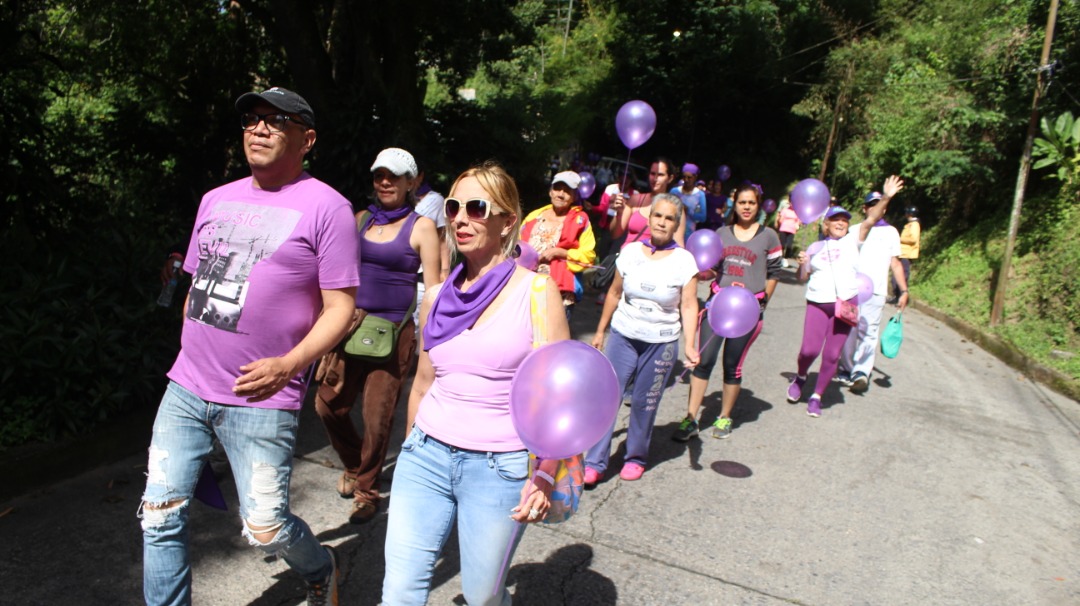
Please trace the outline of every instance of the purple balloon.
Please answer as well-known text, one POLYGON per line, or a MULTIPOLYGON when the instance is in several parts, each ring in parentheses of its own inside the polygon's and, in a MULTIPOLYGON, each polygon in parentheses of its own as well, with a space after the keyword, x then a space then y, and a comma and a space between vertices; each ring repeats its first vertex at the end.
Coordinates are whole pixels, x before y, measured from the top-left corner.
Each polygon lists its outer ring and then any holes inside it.
POLYGON ((796 184, 790 195, 792 206, 800 220, 804 223, 811 223, 820 219, 828 208, 831 196, 827 187, 819 180, 810 178, 803 180, 796 184))
POLYGON ((873 295, 874 287, 873 280, 867 275, 863 273, 856 273, 856 279, 858 286, 858 291, 857 300, 860 305, 871 299, 873 295))
POLYGON ((611 429, 620 405, 621 388, 612 365, 601 352, 579 341, 565 340, 546 345, 531 352, 520 365, 511 383, 509 403, 512 422, 522 442, 531 453, 542 459, 562 459, 582 453, 594 445, 611 429))
POLYGON ((619 109, 615 121, 617 134, 626 147, 632 150, 640 146, 650 139, 656 128, 656 114, 652 107, 646 102, 639 100, 634 100, 626 103, 619 109))
POLYGON ((731 177, 732 172, 730 168, 726 165, 720 165, 717 169, 717 178, 721 181, 728 181, 731 177))
POLYGON ((761 311, 760 305, 756 297, 748 289, 738 286, 728 286, 720 289, 713 298, 709 305, 707 315, 710 326, 717 336, 728 338, 737 338, 748 334, 756 325, 759 319, 761 311))
POLYGON ((584 199, 589 198, 595 190, 596 182, 592 174, 588 172, 581 172, 579 175, 581 179, 578 189, 580 196, 584 199))
POLYGON ((686 248, 694 257, 700 272, 713 268, 723 257, 723 245, 719 234, 715 231, 708 229, 702 229, 692 233, 687 240, 686 248))
POLYGON ((522 241, 517 244, 520 252, 516 260, 517 265, 534 272, 537 268, 539 263, 539 254, 531 245, 526 242, 522 241))
POLYGON ((763 204, 763 209, 766 214, 770 214, 776 211, 777 205, 776 201, 770 198, 765 200, 763 204))

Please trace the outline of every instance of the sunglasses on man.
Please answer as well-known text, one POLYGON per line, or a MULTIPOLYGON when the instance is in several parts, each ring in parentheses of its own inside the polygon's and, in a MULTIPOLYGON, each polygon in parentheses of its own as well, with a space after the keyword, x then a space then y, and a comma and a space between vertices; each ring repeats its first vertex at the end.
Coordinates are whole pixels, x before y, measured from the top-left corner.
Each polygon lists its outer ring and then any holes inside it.
POLYGON ((465 210, 467 217, 474 220, 486 220, 492 215, 504 214, 492 210, 493 203, 485 199, 477 198, 462 201, 451 197, 446 199, 444 204, 446 217, 451 218, 456 217, 463 206, 465 210))
POLYGON ((307 126, 303 121, 288 115, 280 113, 263 114, 259 114, 251 112, 241 113, 240 120, 243 131, 254 131, 260 122, 264 122, 270 130, 277 132, 283 132, 290 121, 307 130, 307 126))

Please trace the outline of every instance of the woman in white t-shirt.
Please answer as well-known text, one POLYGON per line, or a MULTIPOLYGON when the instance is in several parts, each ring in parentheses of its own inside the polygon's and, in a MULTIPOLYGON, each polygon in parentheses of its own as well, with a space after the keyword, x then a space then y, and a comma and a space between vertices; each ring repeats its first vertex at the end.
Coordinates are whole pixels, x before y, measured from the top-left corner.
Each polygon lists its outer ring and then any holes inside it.
MULTIPOLYGON (((618 270, 610 287, 592 345, 603 350, 613 365, 623 390, 632 380, 631 417, 627 435, 625 463, 620 473, 622 480, 638 480, 644 472, 653 426, 664 387, 678 357, 677 345, 681 333, 685 332, 684 366, 691 368, 698 363, 699 355, 695 346, 696 320, 698 312, 696 262, 690 253, 676 244, 674 237, 680 226, 683 204, 678 197, 667 193, 653 195, 648 218, 649 239, 642 242, 631 242, 623 248, 616 264, 618 270), (612 330, 605 347, 605 332, 610 324, 612 330)), ((608 468, 614 422, 605 437, 586 453, 585 485, 596 484, 608 468)))
POLYGON ((805 280, 809 277, 806 294, 807 303, 802 343, 797 361, 797 373, 787 391, 787 402, 794 404, 800 401, 810 367, 820 353, 822 360, 813 393, 808 401, 807 414, 812 417, 821 417, 821 395, 836 373, 840 354, 850 332, 854 327, 836 316, 836 309, 841 299, 857 306, 858 284, 856 278, 861 246, 866 240, 871 226, 883 216, 887 206, 887 202, 870 209, 858 232, 849 232, 850 213, 838 205, 830 207, 823 218, 823 230, 826 239, 814 243, 804 252, 799 253, 799 280, 805 280))

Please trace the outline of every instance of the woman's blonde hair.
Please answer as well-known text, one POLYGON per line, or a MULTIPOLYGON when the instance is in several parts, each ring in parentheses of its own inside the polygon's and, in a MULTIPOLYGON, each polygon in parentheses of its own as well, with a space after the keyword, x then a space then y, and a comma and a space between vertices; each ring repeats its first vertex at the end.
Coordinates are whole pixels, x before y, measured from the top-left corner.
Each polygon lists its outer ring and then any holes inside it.
MULTIPOLYGON (((474 166, 459 175, 451 187, 449 196, 453 197, 455 189, 463 179, 470 177, 475 178, 489 197, 491 202, 501 211, 514 216, 508 235, 502 237, 502 253, 508 258, 516 256, 522 214, 519 192, 515 181, 499 163, 490 160, 478 165, 474 166)), ((451 229, 446 229, 446 240, 452 254, 458 255, 455 237, 451 229)), ((447 216, 448 221, 452 218, 447 216)))

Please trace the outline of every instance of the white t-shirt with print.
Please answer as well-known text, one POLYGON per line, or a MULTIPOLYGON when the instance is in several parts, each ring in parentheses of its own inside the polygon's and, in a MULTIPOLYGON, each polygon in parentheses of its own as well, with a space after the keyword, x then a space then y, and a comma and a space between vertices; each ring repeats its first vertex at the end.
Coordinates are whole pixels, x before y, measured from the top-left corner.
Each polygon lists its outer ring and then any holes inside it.
POLYGON ((675 248, 669 256, 657 259, 645 255, 645 245, 639 242, 633 242, 622 249, 615 265, 623 280, 623 294, 613 315, 611 326, 625 337, 649 343, 665 343, 678 339, 681 332, 680 310, 682 288, 699 272, 693 254, 682 248, 675 248))
POLYGON ((847 300, 857 295, 858 289, 856 278, 857 268, 859 261, 858 233, 850 231, 843 239, 829 239, 812 243, 807 252, 810 259, 811 273, 807 284, 806 299, 812 302, 825 304, 834 302, 838 297, 847 300))

